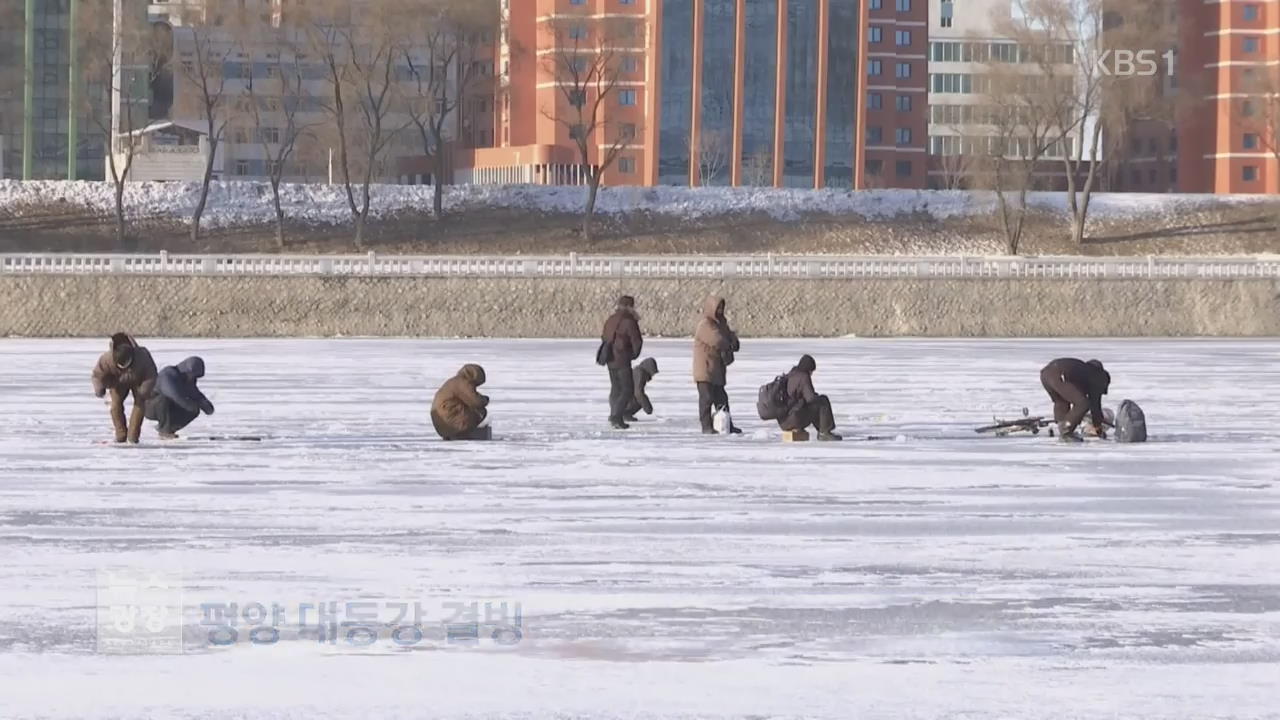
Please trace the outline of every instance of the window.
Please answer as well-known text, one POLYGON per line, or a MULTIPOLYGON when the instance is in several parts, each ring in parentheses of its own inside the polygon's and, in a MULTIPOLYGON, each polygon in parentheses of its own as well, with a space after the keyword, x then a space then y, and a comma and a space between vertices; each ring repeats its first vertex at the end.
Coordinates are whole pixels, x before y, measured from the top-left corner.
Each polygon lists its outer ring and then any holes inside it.
POLYGON ((895 131, 895 141, 898 146, 911 145, 912 133, 910 128, 897 128, 895 131))
POLYGON ((908 30, 897 30, 895 33, 895 44, 898 46, 909 46, 911 43, 911 32, 908 30))
POLYGON ((584 126, 580 124, 574 124, 569 129, 569 137, 573 140, 578 140, 584 138, 584 126))
POLYGON ((573 25, 570 29, 569 35, 571 39, 580 40, 586 38, 587 33, 585 25, 573 25))
POLYGON ((583 5, 585 4, 585 0, 571 0, 570 3, 572 5, 583 5))
POLYGON ((867 66, 869 76, 877 76, 881 75, 882 69, 882 65, 880 60, 869 60, 867 66))
POLYGON ((1148 141, 1148 154, 1153 157, 1159 155, 1159 145, 1158 141, 1154 138, 1150 138, 1148 141))
POLYGON ((238 176, 245 176, 249 175, 249 162, 246 160, 235 160, 234 174, 238 176))
POLYGON ((1247 100, 1241 101, 1241 115, 1244 117, 1250 117, 1254 116, 1256 111, 1253 101, 1247 100))
POLYGON ((907 62, 901 62, 896 64, 895 74, 897 78, 907 78, 911 77, 911 63, 907 62))
POLYGON ((896 0, 896 9, 898 13, 906 12, 910 12, 911 8, 911 0, 896 0))
POLYGON ((234 143, 243 144, 248 142, 248 131, 244 128, 238 128, 240 127, 232 129, 232 142, 234 143))
POLYGON ((912 98, 908 95, 898 95, 896 98, 896 109, 900 112, 910 112, 912 109, 912 98))
POLYGON ((869 9, 874 10, 878 10, 882 8, 882 0, 869 0, 869 9))
POLYGON ((1259 16, 1259 6, 1255 4, 1246 4, 1243 8, 1243 19, 1246 21, 1256 21, 1259 16))
POLYGON ((275 144, 280 142, 280 135, 279 128, 273 127, 262 127, 259 131, 261 140, 262 142, 275 144))
POLYGON ((1249 150, 1257 149, 1258 146, 1259 136, 1253 133, 1247 133, 1243 135, 1243 140, 1242 144, 1244 149, 1249 150))
POLYGON ((1260 45, 1259 38, 1251 36, 1245 36, 1242 41, 1242 48, 1244 53, 1257 53, 1260 45))
POLYGON ((635 106, 637 103, 637 91, 632 89, 619 90, 619 104, 623 106, 635 106))
POLYGON ((1158 177, 1157 171, 1154 167, 1148 170, 1148 183, 1152 185, 1156 184, 1158 177))
POLYGON ((634 57, 627 57, 623 59, 622 68, 622 72, 627 73, 634 73, 638 71, 639 65, 638 59, 634 57))
POLYGON ((618 161, 618 169, 620 174, 633 174, 635 171, 635 159, 630 156, 619 156, 618 161))
POLYGON ((619 0, 619 4, 624 5, 630 5, 634 4, 634 0, 619 0))
POLYGON ((865 170, 867 175, 875 177, 879 177, 883 171, 883 161, 878 159, 868 159, 865 164, 865 170))
POLYGON ((1242 168, 1242 179, 1247 182, 1252 182, 1258 180, 1258 167, 1253 165, 1247 165, 1242 168))
POLYGON ((869 43, 880 43, 882 40, 882 28, 879 26, 871 26, 869 29, 869 43))
POLYGON ((1134 187, 1141 186, 1142 182, 1142 178, 1141 171, 1137 169, 1133 169, 1131 172, 1131 181, 1134 187))
POLYGON ((867 131, 867 139, 866 141, 868 145, 877 145, 881 144, 883 135, 881 126, 868 126, 867 131))
POLYGON ((623 123, 620 128, 620 137, 627 139, 635 139, 637 132, 637 126, 633 123, 623 123))
POLYGON ((912 165, 911 161, 897 161, 895 165, 896 175, 900 178, 909 178, 912 174, 912 165))
POLYGON ((583 107, 586 102, 586 90, 576 89, 568 91, 568 99, 572 107, 579 108, 583 107))
POLYGON ((940 7, 941 11, 940 16, 940 27, 945 28, 949 28, 953 26, 953 3, 949 0, 942 0, 940 7))
POLYGON ((882 108, 882 97, 881 93, 876 92, 868 93, 867 102, 867 108, 870 110, 878 110, 882 108))

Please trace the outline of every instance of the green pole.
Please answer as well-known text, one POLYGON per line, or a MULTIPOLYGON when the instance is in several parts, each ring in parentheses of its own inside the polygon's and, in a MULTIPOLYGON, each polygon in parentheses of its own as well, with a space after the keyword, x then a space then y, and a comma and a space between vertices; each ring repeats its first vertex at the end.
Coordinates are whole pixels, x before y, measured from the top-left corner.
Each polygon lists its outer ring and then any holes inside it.
POLYGON ((77 0, 69 0, 68 39, 69 46, 68 53, 69 74, 68 81, 67 151, 67 180, 76 180, 78 172, 78 137, 79 79, 77 51, 77 0))
POLYGON ((26 0, 25 8, 24 73, 24 95, 22 175, 24 180, 31 180, 33 173, 34 137, 34 82, 35 78, 34 57, 35 25, 35 0, 26 0))

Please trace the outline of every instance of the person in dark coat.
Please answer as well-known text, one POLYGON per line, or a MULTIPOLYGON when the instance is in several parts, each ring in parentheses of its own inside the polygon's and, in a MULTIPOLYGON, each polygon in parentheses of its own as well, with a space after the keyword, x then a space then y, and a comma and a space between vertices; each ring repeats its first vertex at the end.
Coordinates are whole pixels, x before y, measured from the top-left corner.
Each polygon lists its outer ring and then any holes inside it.
POLYGON ((1105 438, 1103 413, 1100 399, 1109 391, 1110 375, 1099 360, 1082 361, 1075 358, 1061 358, 1053 360, 1040 371, 1042 384, 1054 404, 1054 419, 1063 440, 1079 440, 1076 430, 1086 414, 1090 415, 1093 430, 1098 437, 1105 438))
POLYGON ((477 388, 486 382, 485 370, 477 364, 468 364, 463 366, 455 376, 444 383, 434 396, 430 416, 436 432, 445 440, 459 440, 476 439, 471 437, 487 416, 488 397, 478 392, 477 388))
POLYGON ((798 363, 787 375, 786 394, 788 401, 788 411, 778 419, 779 426, 786 431, 804 430, 812 424, 818 431, 818 441, 840 441, 842 437, 834 432, 835 425, 833 413, 829 399, 826 395, 817 394, 812 383, 812 374, 816 369, 816 361, 808 354, 801 357, 798 363))
POLYGON ((116 333, 110 340, 109 350, 101 355, 94 367, 91 376, 92 385, 96 397, 102 398, 110 391, 110 414, 114 429, 115 443, 131 442, 135 444, 139 442, 147 400, 153 395, 157 375, 156 366, 149 351, 126 333, 116 333), (130 393, 134 402, 126 427, 124 400, 130 393))
POLYGON ((646 386, 658 372, 658 367, 655 359, 651 357, 646 359, 634 368, 634 393, 626 408, 624 420, 631 423, 636 420, 635 415, 642 410, 647 414, 653 414, 653 406, 645 391, 646 386))
MULTIPOLYGON (((734 362, 736 352, 740 351, 740 343, 737 335, 730 327, 725 315, 725 298, 712 296, 705 300, 694 334, 693 376, 698 392, 699 421, 704 434, 716 434, 713 424, 713 414, 720 409, 729 410, 729 399, 726 392, 728 366, 734 362)), ((736 434, 742 431, 732 425, 728 432, 736 434)))
POLYGON ((639 324, 639 317, 634 308, 635 302, 633 297, 625 295, 619 298, 615 312, 606 320, 602 332, 602 341, 608 343, 611 349, 611 356, 607 365, 610 379, 609 422, 614 429, 629 429, 625 420, 628 406, 634 394, 634 383, 632 363, 641 353, 643 340, 639 324))
POLYGON ((158 436, 165 440, 177 438, 177 432, 191 423, 203 412, 207 415, 214 414, 214 406, 198 388, 197 381, 205 375, 205 364, 201 357, 194 356, 185 359, 176 366, 165 367, 159 372, 156 385, 156 392, 146 403, 145 418, 157 421, 158 436))

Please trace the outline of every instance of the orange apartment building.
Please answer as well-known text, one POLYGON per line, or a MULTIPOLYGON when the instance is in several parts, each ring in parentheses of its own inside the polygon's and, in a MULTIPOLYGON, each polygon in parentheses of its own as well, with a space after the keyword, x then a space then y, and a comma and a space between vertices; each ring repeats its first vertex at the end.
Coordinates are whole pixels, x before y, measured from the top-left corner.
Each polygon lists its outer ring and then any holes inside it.
POLYGON ((1280 165, 1276 158, 1277 124, 1276 101, 1264 96, 1280 90, 1280 0, 1180 0, 1180 50, 1178 58, 1178 81, 1181 103, 1179 121, 1177 188, 1182 192, 1213 193, 1280 193, 1280 165))
POLYGON ((620 131, 630 138, 603 179, 606 185, 764 185, 795 187, 925 187, 928 0, 501 0, 504 25, 495 39, 492 146, 454 152, 455 179, 460 182, 495 183, 583 184, 587 179, 572 132, 575 109, 564 97, 554 60, 570 43, 588 55, 605 46, 616 56, 617 83, 600 110, 604 125, 591 140, 591 163, 597 163, 620 131), (867 96, 914 98, 868 108, 867 96))

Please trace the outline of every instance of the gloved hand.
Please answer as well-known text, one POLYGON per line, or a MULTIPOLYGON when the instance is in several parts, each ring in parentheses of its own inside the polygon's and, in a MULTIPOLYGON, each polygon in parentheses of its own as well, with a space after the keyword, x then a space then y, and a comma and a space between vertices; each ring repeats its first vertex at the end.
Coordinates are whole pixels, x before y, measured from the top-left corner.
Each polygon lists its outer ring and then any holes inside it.
POLYGON ((202 406, 201 409, 206 415, 210 415, 214 414, 214 406, 210 401, 206 400, 202 406))

